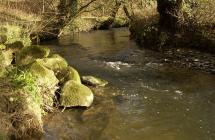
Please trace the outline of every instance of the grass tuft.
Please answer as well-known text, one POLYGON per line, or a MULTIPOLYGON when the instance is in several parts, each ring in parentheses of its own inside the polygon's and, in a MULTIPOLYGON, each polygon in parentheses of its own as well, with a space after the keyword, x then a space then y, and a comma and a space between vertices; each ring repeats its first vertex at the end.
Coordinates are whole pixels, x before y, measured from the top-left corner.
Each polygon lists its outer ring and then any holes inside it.
POLYGON ((33 76, 30 72, 26 71, 19 70, 18 68, 14 68, 9 72, 9 76, 11 80, 12 85, 13 85, 16 90, 24 90, 24 92, 26 92, 31 99, 36 103, 40 105, 42 104, 42 98, 40 94, 40 89, 37 84, 36 81, 36 77, 33 76))

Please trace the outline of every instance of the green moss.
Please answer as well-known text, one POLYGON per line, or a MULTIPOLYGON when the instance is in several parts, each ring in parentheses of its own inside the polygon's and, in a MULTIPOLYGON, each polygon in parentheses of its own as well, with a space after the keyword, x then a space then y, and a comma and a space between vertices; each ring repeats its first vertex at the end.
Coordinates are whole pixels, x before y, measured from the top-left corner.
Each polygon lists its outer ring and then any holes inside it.
POLYGON ((24 49, 24 46, 22 42, 20 41, 16 41, 10 44, 7 44, 7 48, 8 48, 14 51, 20 51, 23 47, 24 49))
POLYGON ((60 82, 60 84, 63 84, 70 80, 72 80, 76 82, 81 84, 81 81, 80 76, 77 70, 70 66, 65 69, 60 71, 58 71, 60 72, 56 75, 60 82))
POLYGON ((81 81, 80 76, 77 70, 72 67, 68 67, 68 76, 65 78, 68 80, 72 80, 80 84, 81 84, 81 81))
POLYGON ((0 65, 1 69, 0 67, 0 78, 4 78, 8 76, 7 75, 8 72, 6 68, 0 65))
POLYGON ((0 44, 0 50, 5 50, 6 48, 6 46, 2 44, 0 44))
POLYGON ((11 53, 14 53, 10 50, 6 50, 8 51, 0 51, 0 66, 5 67, 11 65, 11 63, 13 59, 13 54, 11 53))
POLYGON ((7 40, 7 36, 5 35, 0 35, 0 44, 4 44, 7 40))
POLYGON ((30 72, 33 76, 37 77, 37 84, 44 87, 44 86, 48 88, 49 89, 55 88, 59 81, 58 80, 55 75, 53 71, 47 68, 40 63, 40 62, 37 61, 33 63, 30 68, 30 72))
POLYGON ((79 74, 77 70, 70 66, 69 66, 65 69, 63 69, 56 74, 57 77, 60 82, 60 84, 63 84, 70 80, 72 80, 80 84, 81 84, 81 79, 79 74))
POLYGON ((24 46, 29 46, 31 43, 31 41, 29 37, 29 33, 27 32, 29 32, 26 28, 22 28, 21 26, 16 25, 12 25, 6 24, 8 25, 1 25, 0 28, 3 29, 5 29, 1 32, 2 34, 7 36, 7 42, 5 43, 9 44, 14 42, 19 41, 23 42, 24 46))
POLYGON ((117 28, 122 27, 124 27, 128 25, 128 19, 124 18, 117 17, 117 19, 116 17, 113 23, 113 27, 117 28))
POLYGON ((22 71, 16 68, 12 69, 9 73, 9 76, 11 80, 11 82, 15 89, 19 90, 20 89, 24 90, 25 93, 28 93, 29 96, 32 100, 40 105, 42 104, 42 98, 40 94, 40 90, 37 85, 36 81, 37 81, 35 76, 33 76, 30 72, 26 71, 22 71))
POLYGON ((0 117, 1 126, 0 131, 3 130, 4 134, 10 135, 12 134, 15 140, 16 139, 29 139, 34 136, 38 136, 42 134, 42 111, 40 102, 38 102, 35 98, 32 93, 32 89, 37 88, 28 80, 32 81, 32 77, 27 76, 28 74, 21 72, 20 74, 20 70, 17 74, 15 69, 10 73, 11 75, 7 79, 1 80, 1 84, 5 84, 4 88, 0 88, 0 96, 1 100, 0 105, 0 117), (12 79, 9 78, 11 77, 12 79))
POLYGON ((17 64, 20 65, 27 65, 35 61, 36 59, 41 58, 48 57, 48 56, 50 52, 51 51, 47 48, 46 48, 39 46, 27 46, 29 47, 24 47, 21 51, 17 56, 17 64))
POLYGON ((0 132, 0 140, 9 140, 9 139, 7 135, 0 132))
POLYGON ((38 60, 41 64, 49 69, 53 70, 55 72, 60 71, 66 69, 68 65, 65 59, 60 56, 61 55, 55 54, 53 55, 52 56, 48 58, 38 59, 38 60))
POLYGON ((92 76, 82 76, 82 82, 85 84, 92 86, 104 86, 108 84, 108 82, 102 79, 92 76))
POLYGON ((92 104, 94 96, 93 95, 92 91, 87 87, 72 80, 71 80, 67 82, 66 83, 63 87, 62 92, 60 98, 60 105, 65 107, 69 107, 80 106, 88 107, 92 104))

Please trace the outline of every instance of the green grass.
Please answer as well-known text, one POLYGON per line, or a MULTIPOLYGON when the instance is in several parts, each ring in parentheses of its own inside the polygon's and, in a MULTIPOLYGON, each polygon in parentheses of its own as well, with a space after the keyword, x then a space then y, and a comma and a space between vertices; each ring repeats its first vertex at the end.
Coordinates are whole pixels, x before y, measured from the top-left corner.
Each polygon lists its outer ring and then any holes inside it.
POLYGON ((9 76, 11 80, 12 85, 18 90, 22 90, 26 93, 27 93, 30 98, 38 104, 41 105, 42 103, 42 98, 40 94, 40 90, 36 82, 36 77, 32 76, 32 74, 30 72, 26 71, 19 70, 18 68, 14 68, 9 72, 9 76))

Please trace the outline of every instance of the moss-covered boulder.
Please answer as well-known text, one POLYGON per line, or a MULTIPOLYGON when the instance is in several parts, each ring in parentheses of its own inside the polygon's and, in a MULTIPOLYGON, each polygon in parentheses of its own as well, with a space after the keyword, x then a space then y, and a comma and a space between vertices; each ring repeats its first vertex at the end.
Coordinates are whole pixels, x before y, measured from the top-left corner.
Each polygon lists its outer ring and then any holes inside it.
POLYGON ((13 50, 13 52, 17 52, 24 48, 24 46, 22 42, 20 41, 16 41, 10 44, 7 44, 7 48, 13 50))
POLYGON ((7 51, 5 50, 1 51, 3 50, 0 50, 0 77, 3 78, 1 77, 6 77, 7 75, 7 67, 10 66, 13 60, 13 56, 12 51, 8 50, 7 51))
POLYGON ((67 74, 68 74, 66 78, 66 80, 69 80, 67 81, 72 80, 80 84, 81 84, 81 79, 79 74, 77 70, 74 68, 70 66, 70 67, 67 68, 68 72, 67 74))
POLYGON ((65 59, 59 55, 57 54, 56 54, 52 55, 52 56, 48 58, 38 59, 38 60, 41 64, 49 69, 53 70, 55 72, 61 71, 67 68, 68 65, 65 59))
POLYGON ((77 70, 74 68, 70 66, 67 67, 67 68, 61 71, 57 74, 57 78, 58 78, 61 84, 63 84, 70 80, 72 80, 80 84, 81 84, 81 79, 79 74, 77 70))
POLYGON ((47 48, 39 46, 31 46, 27 47, 24 47, 21 51, 17 56, 17 61, 15 62, 19 65, 27 65, 35 61, 36 59, 40 58, 44 58, 49 56, 50 50, 47 48))
POLYGON ((1 67, 5 67, 11 65, 11 64, 13 60, 13 52, 11 50, 3 51, 0 50, 0 65, 1 67))
POLYGON ((3 44, 0 44, 0 50, 5 50, 6 48, 7 47, 3 44))
POLYGON ((8 76, 7 75, 7 71, 5 67, 1 67, 0 70, 0 78, 8 76))
POLYGON ((0 35, 0 44, 3 44, 7 42, 7 36, 5 35, 0 35))
POLYGON ((55 75, 53 71, 47 68, 40 63, 41 62, 35 61, 30 67, 29 71, 31 71, 29 72, 33 74, 32 75, 37 77, 37 81, 39 85, 44 86, 50 89, 55 88, 59 81, 58 80, 55 75))
POLYGON ((47 111, 51 111, 54 102, 53 99, 55 95, 55 91, 57 90, 57 85, 59 81, 56 77, 53 71, 47 68, 40 63, 41 62, 36 61, 30 66, 29 70, 32 75, 36 77, 36 81, 40 88, 40 92, 42 93, 43 103, 43 109, 47 111))
POLYGON ((94 96, 91 90, 87 87, 83 85, 72 80, 71 80, 67 82, 65 82, 67 83, 63 86, 62 91, 60 95, 60 105, 64 107, 74 107, 79 106, 84 107, 88 107, 92 104, 94 97, 94 96))
POLYGON ((101 86, 102 87, 108 84, 108 82, 102 79, 92 76, 82 76, 81 81, 82 79, 82 83, 83 83, 90 86, 101 86))

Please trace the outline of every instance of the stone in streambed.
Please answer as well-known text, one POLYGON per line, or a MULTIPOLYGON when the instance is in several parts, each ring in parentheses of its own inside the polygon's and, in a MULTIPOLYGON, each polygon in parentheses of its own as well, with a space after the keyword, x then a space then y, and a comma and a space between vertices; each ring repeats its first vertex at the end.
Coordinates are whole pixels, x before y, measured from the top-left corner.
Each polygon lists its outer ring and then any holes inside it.
POLYGON ((77 70, 72 67, 68 67, 68 73, 66 74, 68 74, 66 78, 66 80, 72 80, 80 84, 81 84, 81 79, 79 74, 77 70))
POLYGON ((91 90, 87 87, 83 85, 72 80, 71 80, 67 82, 66 82, 62 89, 62 91, 60 95, 60 105, 64 107, 75 107, 79 106, 84 107, 90 107, 93 102, 94 96, 91 90))
POLYGON ((82 78, 81 79, 84 84, 91 86, 101 86, 102 87, 108 84, 108 82, 102 79, 92 76, 82 76, 82 78))
POLYGON ((79 74, 77 70, 74 68, 70 66, 67 67, 67 68, 61 71, 57 74, 57 78, 58 78, 61 84, 63 84, 70 80, 72 80, 80 84, 81 84, 81 79, 79 74))

